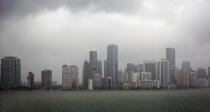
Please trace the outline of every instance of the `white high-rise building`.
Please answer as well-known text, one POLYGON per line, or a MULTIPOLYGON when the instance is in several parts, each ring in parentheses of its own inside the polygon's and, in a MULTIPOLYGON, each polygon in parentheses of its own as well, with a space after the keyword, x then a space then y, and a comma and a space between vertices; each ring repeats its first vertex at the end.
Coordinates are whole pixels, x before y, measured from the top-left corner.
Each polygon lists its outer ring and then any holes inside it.
POLYGON ((78 81, 79 83, 78 78, 78 67, 73 65, 67 66, 68 65, 63 65, 62 68, 62 87, 65 88, 78 88, 78 84, 79 86, 78 81))

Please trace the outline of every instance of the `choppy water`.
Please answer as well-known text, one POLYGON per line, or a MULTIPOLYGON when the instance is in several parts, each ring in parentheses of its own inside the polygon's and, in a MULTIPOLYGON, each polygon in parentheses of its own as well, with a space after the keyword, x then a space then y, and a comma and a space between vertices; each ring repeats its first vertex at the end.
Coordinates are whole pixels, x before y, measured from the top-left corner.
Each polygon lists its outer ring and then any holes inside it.
POLYGON ((210 112, 210 89, 201 89, 197 90, 178 90, 166 91, 168 90, 148 91, 20 91, 0 92, 0 112, 210 112))

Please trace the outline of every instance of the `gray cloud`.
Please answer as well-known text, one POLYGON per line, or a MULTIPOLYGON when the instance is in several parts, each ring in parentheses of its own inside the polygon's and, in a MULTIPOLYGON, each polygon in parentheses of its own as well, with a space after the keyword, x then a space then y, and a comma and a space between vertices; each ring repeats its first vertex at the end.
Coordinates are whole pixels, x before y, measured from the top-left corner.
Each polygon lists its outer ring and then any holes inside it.
POLYGON ((106 48, 109 43, 114 43, 119 45, 119 61, 120 69, 124 69, 126 63, 129 62, 138 63, 148 59, 160 59, 165 57, 165 47, 175 47, 177 52, 177 66, 179 66, 183 60, 187 60, 191 61, 194 68, 210 66, 209 54, 210 44, 209 32, 210 30, 210 17, 208 13, 210 5, 209 0, 123 0, 53 0, 0 0, 0 57, 11 55, 20 57, 22 59, 23 77, 22 79, 25 80, 25 73, 29 71, 35 72, 36 76, 35 77, 38 81, 40 78, 40 71, 45 68, 53 69, 54 80, 61 81, 61 64, 74 64, 80 67, 80 78, 82 73, 82 64, 85 59, 88 59, 88 50, 94 50, 98 51, 99 59, 103 61, 106 57, 106 48))
POLYGON ((86 11, 99 12, 97 11, 108 12, 134 12, 137 7, 138 9, 140 1, 138 0, 94 0, 0 0, 0 17, 17 16, 22 16, 30 14, 37 13, 43 10, 55 10, 60 7, 63 6, 67 7, 68 8, 73 12, 86 11))

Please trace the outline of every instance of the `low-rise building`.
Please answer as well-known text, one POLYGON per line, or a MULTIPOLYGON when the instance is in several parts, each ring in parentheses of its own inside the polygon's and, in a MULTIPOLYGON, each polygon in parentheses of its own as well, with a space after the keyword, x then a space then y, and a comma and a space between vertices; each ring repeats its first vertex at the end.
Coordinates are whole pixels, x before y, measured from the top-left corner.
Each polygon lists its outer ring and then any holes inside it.
POLYGON ((150 89, 155 88, 160 88, 160 81, 158 80, 152 80, 152 73, 148 72, 141 72, 139 73, 132 73, 132 82, 130 83, 130 87, 133 88, 139 88, 148 89, 146 88, 150 89))

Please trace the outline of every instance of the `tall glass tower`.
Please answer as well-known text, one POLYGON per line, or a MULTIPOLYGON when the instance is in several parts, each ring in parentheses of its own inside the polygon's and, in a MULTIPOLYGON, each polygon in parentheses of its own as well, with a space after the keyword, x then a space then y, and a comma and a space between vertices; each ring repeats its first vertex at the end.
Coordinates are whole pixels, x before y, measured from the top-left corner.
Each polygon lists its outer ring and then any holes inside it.
POLYGON ((107 51, 107 75, 110 76, 111 76, 112 80, 112 84, 114 85, 118 83, 118 46, 114 44, 110 44, 109 46, 108 44, 107 51))

